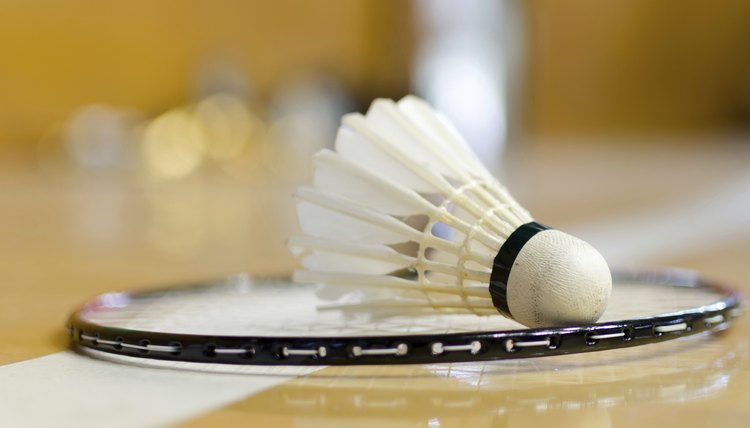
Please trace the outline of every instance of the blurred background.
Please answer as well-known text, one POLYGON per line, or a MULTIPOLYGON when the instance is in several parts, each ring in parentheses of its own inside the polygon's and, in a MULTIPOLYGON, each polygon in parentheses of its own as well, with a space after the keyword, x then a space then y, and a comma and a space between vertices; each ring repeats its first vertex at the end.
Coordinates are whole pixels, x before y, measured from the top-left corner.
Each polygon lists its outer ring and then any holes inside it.
MULTIPOLYGON (((727 0, 711 7, 699 1, 665 2, 629 1, 606 6, 590 0, 517 2, 469 1, 459 7, 446 1, 382 1, 372 0, 307 2, 284 0, 271 3, 256 1, 135 1, 115 6, 80 0, 65 3, 45 0, 30 2, 7 0, 1 2, 0 115, 3 144, 34 144, 53 124, 67 121, 90 104, 131 110, 149 118, 217 93, 227 93, 262 110, 266 116, 298 98, 315 97, 314 89, 326 94, 334 107, 363 109, 373 97, 398 97, 413 91, 446 105, 465 99, 486 110, 480 116, 492 116, 501 135, 508 126, 534 135, 624 133, 702 133, 745 129, 750 123, 750 27, 750 6, 740 0, 727 0)), ((466 118, 467 104, 450 108, 465 121, 481 121, 466 118)))
MULTIPOLYGON (((451 118, 477 152, 539 220, 568 229, 595 243, 614 262, 679 264, 724 274, 729 263, 742 271, 750 232, 750 146, 747 141, 750 119, 750 2, 733 0, 710 4, 700 1, 470 1, 422 0, 214 1, 138 0, 116 4, 85 0, 0 0, 0 270, 8 280, 0 287, 17 290, 18 307, 55 289, 66 305, 96 291, 244 272, 286 274, 297 264, 283 243, 296 227, 292 189, 309 179, 310 154, 331 145, 341 113, 365 110, 374 97, 399 98, 411 92, 424 97, 451 118), (725 264, 707 266, 701 253, 721 254, 725 264)), ((61 300, 49 299, 49 307, 60 313, 61 300)), ((9 323, 18 314, 4 313, 9 323)))
MULTIPOLYGON (((750 1, 441 0, 132 0, 120 3, 88 0, 0 0, 0 366, 66 350, 65 319, 75 306, 97 293, 193 282, 245 271, 260 275, 288 275, 298 264, 284 243, 297 229, 293 189, 310 180, 310 155, 332 144, 342 113, 366 110, 373 98, 418 94, 446 113, 487 165, 538 220, 588 240, 614 265, 672 265, 690 268, 750 291, 750 1)), ((703 426, 707 415, 721 426, 743 426, 748 402, 748 315, 744 316, 727 340, 675 341, 676 346, 591 359, 558 359, 461 368, 391 371, 378 367, 346 385, 334 371, 335 387, 320 392, 313 379, 304 378, 227 409, 227 420, 245 422, 257 414, 260 426, 310 426, 303 413, 330 412, 339 423, 352 402, 357 415, 388 415, 387 424, 441 426, 434 407, 443 405, 445 426, 536 425, 553 420, 558 426, 671 425, 703 426), (389 412, 393 405, 410 411, 389 412)), ((108 396, 113 389, 135 396, 165 379, 148 371, 132 377, 138 388, 127 389, 97 367, 80 372, 55 365, 48 371, 32 371, 41 392, 49 390, 78 423, 93 413, 128 421, 127 403, 92 408, 90 390, 65 387, 60 378, 95 379, 97 395, 108 396), (67 406, 75 396, 86 397, 80 406, 67 406)), ((189 381, 205 394, 220 396, 235 387, 189 381)))

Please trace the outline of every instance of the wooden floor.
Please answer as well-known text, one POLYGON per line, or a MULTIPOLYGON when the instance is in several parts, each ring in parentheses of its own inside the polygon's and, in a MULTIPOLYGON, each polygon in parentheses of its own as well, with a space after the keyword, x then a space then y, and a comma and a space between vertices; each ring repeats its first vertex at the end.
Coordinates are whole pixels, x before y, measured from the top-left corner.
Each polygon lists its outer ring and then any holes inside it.
MULTIPOLYGON (((289 273, 295 262, 284 247, 284 239, 296 227, 291 194, 295 180, 279 180, 278 176, 260 176, 242 183, 212 170, 179 182, 153 183, 127 173, 43 166, 26 153, 3 153, 0 163, 0 338, 0 365, 21 361, 66 349, 63 324, 69 311, 88 297, 101 292, 218 277, 241 271, 263 274, 289 273)), ((331 367, 289 382, 187 422, 186 426, 257 424, 285 426, 549 426, 565 427, 682 426, 747 426, 750 411, 750 315, 744 315, 731 330, 718 335, 610 352, 483 364, 437 365, 353 368, 331 367)), ((720 191, 750 175, 750 147, 746 144, 719 142, 707 144, 572 145, 563 150, 544 144, 510 151, 500 174, 521 202, 542 222, 587 230, 585 224, 647 212, 653 208, 720 191)), ((646 258, 645 263, 689 267, 750 292, 750 228, 737 227, 729 234, 709 218, 694 227, 708 229, 694 245, 646 258)), ((750 217, 749 200, 737 202, 737 217, 750 217)), ((653 228, 672 219, 655 218, 653 228)), ((705 213, 712 213, 709 198, 705 213)))

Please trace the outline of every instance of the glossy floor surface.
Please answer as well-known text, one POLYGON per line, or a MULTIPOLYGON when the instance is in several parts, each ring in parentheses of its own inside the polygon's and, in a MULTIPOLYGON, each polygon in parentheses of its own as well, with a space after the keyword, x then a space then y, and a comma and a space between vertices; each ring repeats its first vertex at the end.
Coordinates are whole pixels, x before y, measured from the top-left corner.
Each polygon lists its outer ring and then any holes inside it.
MULTIPOLYGON (((292 191, 296 181, 259 176, 242 183, 212 171, 177 182, 151 184, 123 174, 48 168, 23 154, 10 153, 0 158, 0 271, 4 277, 0 286, 1 365, 21 361, 66 349, 63 322, 71 309, 96 293, 219 277, 241 271, 263 274, 287 274, 295 264, 284 248, 284 237, 294 229, 292 191)), ((494 426, 622 427, 627 426, 747 426, 750 411, 750 316, 745 315, 729 330, 717 335, 695 337, 661 344, 598 353, 501 362, 402 366, 330 367, 261 392, 187 422, 186 427, 233 423, 284 426, 423 426, 427 427, 494 426)), ((609 252, 617 263, 674 265, 691 268, 750 292, 750 200, 742 195, 750 175, 750 148, 745 144, 719 143, 676 146, 672 144, 595 146, 587 145, 510 151, 500 174, 519 200, 541 221, 568 228, 609 252), (675 212, 696 220, 682 230, 675 227, 675 212), (669 232, 666 244, 648 238, 669 232)))

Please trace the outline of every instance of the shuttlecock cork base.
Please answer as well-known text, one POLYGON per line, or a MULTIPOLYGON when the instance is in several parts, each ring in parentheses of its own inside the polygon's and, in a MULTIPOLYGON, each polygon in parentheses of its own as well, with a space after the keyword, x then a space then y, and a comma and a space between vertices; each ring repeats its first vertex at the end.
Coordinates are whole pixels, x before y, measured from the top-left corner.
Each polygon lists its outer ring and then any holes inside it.
POLYGON ((313 185, 296 190, 298 219, 305 236, 290 237, 288 244, 293 253, 304 256, 301 262, 306 269, 294 273, 297 281, 322 283, 321 296, 337 300, 331 308, 371 311, 382 309, 404 313, 425 309, 486 315, 499 313, 533 328, 595 322, 605 310, 612 282, 606 262, 594 248, 579 239, 539 224, 483 166, 449 121, 419 98, 408 96, 397 102, 381 99, 374 101, 365 115, 355 113, 344 116, 335 143, 335 151, 323 150, 314 156, 313 185))
POLYGON ((530 222, 518 228, 503 245, 494 260, 489 287, 493 303, 500 313, 525 325, 533 326, 574 324, 582 322, 591 323, 597 321, 604 311, 611 288, 611 275, 606 261, 593 247, 579 239, 536 222, 530 222))

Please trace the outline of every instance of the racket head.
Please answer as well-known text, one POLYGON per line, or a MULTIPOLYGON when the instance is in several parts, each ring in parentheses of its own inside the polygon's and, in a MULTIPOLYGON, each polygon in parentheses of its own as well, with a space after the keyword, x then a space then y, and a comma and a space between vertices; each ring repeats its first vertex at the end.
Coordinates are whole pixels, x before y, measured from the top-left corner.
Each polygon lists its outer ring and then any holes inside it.
POLYGON ((106 293, 93 299, 71 315, 67 326, 71 341, 77 347, 128 357, 214 364, 265 365, 324 365, 421 364, 511 359, 566 354, 637 346, 726 328, 739 313, 741 296, 733 290, 705 280, 692 271, 673 269, 630 269, 615 272, 612 300, 599 323, 587 325, 529 329, 501 316, 481 316, 463 313, 441 313, 429 310, 410 310, 399 312, 355 312, 343 310, 318 310, 325 302, 317 298, 315 285, 293 283, 286 279, 256 278, 243 274, 219 280, 147 291, 106 293))

